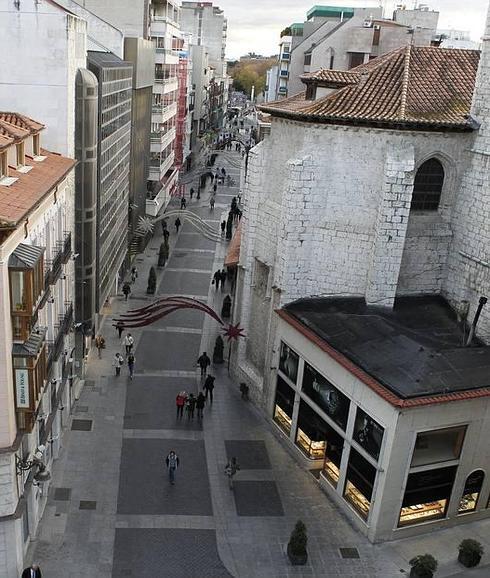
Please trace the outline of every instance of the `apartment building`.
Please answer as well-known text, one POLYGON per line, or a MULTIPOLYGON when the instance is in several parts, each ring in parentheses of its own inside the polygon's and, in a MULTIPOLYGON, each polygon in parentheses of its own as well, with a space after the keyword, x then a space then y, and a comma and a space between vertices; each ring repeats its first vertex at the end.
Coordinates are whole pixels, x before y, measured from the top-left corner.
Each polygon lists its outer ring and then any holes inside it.
POLYGON ((16 578, 21 574, 25 554, 45 507, 50 479, 49 469, 61 446, 61 431, 68 421, 74 395, 74 337, 73 314, 74 286, 74 255, 72 249, 72 239, 74 224, 74 160, 43 148, 44 124, 16 112, 0 112, 0 400, 0 553, 0 575, 6 578, 16 578))

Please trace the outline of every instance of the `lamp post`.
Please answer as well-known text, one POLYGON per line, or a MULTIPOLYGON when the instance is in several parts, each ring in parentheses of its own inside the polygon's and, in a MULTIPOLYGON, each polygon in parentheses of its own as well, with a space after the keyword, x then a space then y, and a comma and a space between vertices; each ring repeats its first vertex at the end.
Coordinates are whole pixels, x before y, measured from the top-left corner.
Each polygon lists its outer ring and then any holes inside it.
POLYGON ((22 460, 16 454, 15 458, 16 472, 17 476, 21 476, 23 472, 32 470, 36 467, 36 472, 34 475, 34 480, 39 483, 43 483, 49 481, 51 478, 51 473, 47 470, 45 465, 42 460, 45 449, 45 445, 40 445, 30 459, 27 458, 22 460))

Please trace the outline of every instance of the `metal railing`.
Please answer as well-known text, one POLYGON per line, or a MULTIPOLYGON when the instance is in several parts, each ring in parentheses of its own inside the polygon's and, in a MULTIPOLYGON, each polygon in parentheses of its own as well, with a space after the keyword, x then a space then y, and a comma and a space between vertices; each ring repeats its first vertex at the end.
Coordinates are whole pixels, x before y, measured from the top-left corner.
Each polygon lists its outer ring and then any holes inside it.
POLYGON ((64 236, 63 245, 63 262, 66 264, 70 257, 72 253, 71 232, 65 232, 64 236))

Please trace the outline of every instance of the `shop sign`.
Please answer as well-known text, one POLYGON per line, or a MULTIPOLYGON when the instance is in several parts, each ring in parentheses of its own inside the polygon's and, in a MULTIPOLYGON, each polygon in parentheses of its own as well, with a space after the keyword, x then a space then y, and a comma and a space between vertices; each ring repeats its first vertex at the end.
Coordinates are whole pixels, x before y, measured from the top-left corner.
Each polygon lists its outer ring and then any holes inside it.
POLYGON ((28 370, 24 369, 16 369, 15 372, 16 394, 16 407, 19 409, 30 409, 30 403, 29 380, 29 374, 28 370))

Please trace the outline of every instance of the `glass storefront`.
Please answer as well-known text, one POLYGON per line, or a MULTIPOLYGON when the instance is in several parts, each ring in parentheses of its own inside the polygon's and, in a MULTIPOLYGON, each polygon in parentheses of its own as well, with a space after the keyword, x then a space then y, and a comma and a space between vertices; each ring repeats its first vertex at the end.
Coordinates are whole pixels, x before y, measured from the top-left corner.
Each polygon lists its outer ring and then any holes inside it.
POLYGON ((296 437, 296 443, 309 459, 323 459, 325 454, 326 440, 327 435, 326 431, 328 426, 308 404, 301 399, 298 417, 298 425, 296 437))
POLYGON ((288 436, 291 430, 295 391, 279 376, 277 376, 276 396, 275 401, 273 419, 288 436))
POLYGON ((483 470, 476 470, 467 477, 465 485, 458 509, 458 514, 462 514, 472 512, 476 510, 478 501, 485 476, 483 470))
POLYGON ((313 368, 309 364, 305 362, 302 387, 302 391, 315 403, 338 425, 345 431, 346 427, 350 403, 349 399, 324 377, 313 368))
POLYGON ((280 354, 279 367, 280 371, 295 384, 297 379, 299 362, 299 358, 298 354, 287 345, 283 342, 281 342, 280 354))
POLYGON ((466 426, 442 429, 418 433, 411 464, 412 467, 427 465, 458 459, 460 455, 466 430, 466 426))
POLYGON ((425 522, 445 517, 447 510, 457 468, 457 466, 442 468, 413 473, 408 475, 407 483, 399 520, 399 527, 425 522))
POLYGON ((328 427, 326 441, 325 457, 323 469, 321 473, 335 488, 337 486, 340 475, 340 468, 344 444, 343 438, 329 426, 328 427))
POLYGON ((384 433, 384 428, 362 410, 362 409, 357 408, 356 418, 353 435, 353 439, 368 453, 375 459, 378 460, 384 433))
POLYGON ((355 450, 351 448, 346 476, 346 483, 344 491, 344 499, 366 520, 369 513, 376 473, 376 468, 372 465, 355 450))

